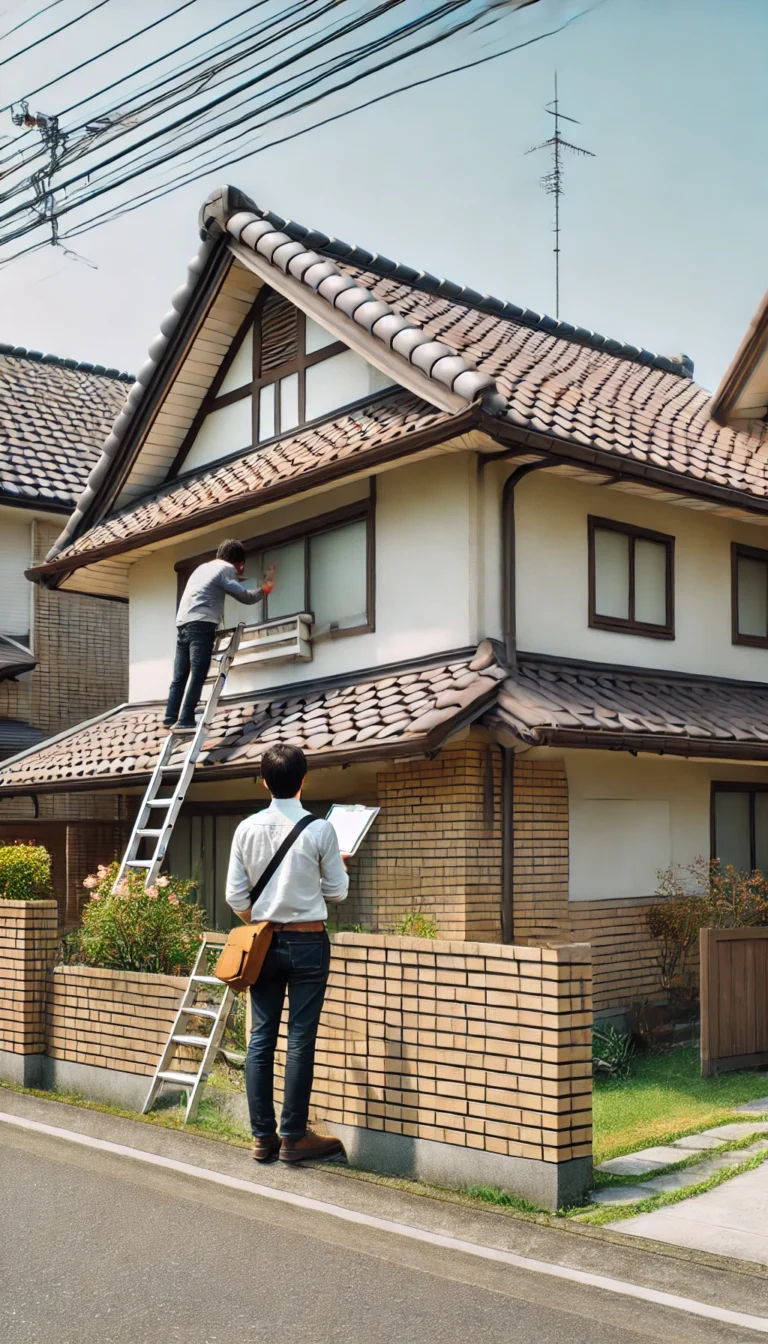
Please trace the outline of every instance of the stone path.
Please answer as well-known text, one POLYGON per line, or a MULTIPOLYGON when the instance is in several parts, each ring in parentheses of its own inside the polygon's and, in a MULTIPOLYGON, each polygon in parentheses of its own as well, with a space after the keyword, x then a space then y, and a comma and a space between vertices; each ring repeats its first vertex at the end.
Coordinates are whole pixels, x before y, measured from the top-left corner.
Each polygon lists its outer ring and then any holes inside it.
MULTIPOLYGON (((768 1162, 755 1170, 743 1173, 713 1190, 669 1206, 607 1225, 617 1231, 723 1255, 728 1255, 768 1265, 768 1162)), ((644 1149, 604 1163, 597 1170, 637 1178, 633 1184, 596 1191, 591 1196, 593 1203, 606 1206, 627 1206, 652 1196, 700 1184, 716 1172, 768 1150, 768 1121, 746 1118, 679 1139, 667 1145, 644 1149), (755 1140, 739 1150, 722 1146, 755 1135, 755 1140), (699 1154, 701 1160, 675 1171, 674 1166, 699 1154)), ((768 1097, 739 1108, 737 1114, 758 1116, 768 1112, 768 1097)))

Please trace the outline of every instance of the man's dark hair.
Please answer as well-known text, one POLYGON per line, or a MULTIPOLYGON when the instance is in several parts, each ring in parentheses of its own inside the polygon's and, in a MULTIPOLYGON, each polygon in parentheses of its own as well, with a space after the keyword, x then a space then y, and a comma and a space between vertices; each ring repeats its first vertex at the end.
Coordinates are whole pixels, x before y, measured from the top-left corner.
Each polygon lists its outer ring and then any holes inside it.
POLYGON ((294 797, 298 793, 307 771, 307 762, 303 751, 297 747, 286 744, 278 744, 267 749, 262 757, 260 769, 261 776, 273 797, 282 799, 294 797))
POLYGON ((236 565, 245 561, 246 555, 243 545, 240 541, 233 539, 226 539, 219 546, 217 552, 217 558, 222 559, 236 565))

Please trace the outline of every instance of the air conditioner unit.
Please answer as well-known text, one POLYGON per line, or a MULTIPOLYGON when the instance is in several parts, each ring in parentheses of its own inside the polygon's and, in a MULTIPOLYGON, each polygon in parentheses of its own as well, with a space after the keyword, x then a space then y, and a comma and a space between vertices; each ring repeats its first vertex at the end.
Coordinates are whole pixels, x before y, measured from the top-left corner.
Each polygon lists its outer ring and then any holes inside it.
POLYGON ((245 626, 237 653, 232 664, 233 668, 263 663, 312 660, 312 646, 310 640, 312 614, 302 613, 290 617, 276 618, 256 624, 245 626))

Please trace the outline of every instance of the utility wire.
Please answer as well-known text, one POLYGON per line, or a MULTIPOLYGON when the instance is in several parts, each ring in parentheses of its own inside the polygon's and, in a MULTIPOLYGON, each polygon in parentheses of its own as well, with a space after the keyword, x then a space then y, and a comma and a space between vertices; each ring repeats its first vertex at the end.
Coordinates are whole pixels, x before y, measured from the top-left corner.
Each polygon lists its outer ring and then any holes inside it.
POLYGON ((109 2, 109 0, 98 0, 98 2, 80 15, 61 26, 57 29, 53 30, 0 62, 0 67, 4 66, 49 40, 60 33, 68 29, 101 8, 109 2))
POLYGON ((0 41, 3 41, 14 33, 18 31, 23 27, 62 2, 62 0, 52 0, 52 2, 28 17, 18 24, 6 32, 0 35, 0 41))
MULTIPOLYGON (((186 0, 175 9, 157 19, 143 28, 132 33, 127 37, 80 63, 63 74, 32 90, 24 95, 25 100, 33 97, 44 90, 76 73, 145 34, 192 5, 197 0, 186 0)), ((15 104, 7 104, 0 112, 6 111, 15 104)))

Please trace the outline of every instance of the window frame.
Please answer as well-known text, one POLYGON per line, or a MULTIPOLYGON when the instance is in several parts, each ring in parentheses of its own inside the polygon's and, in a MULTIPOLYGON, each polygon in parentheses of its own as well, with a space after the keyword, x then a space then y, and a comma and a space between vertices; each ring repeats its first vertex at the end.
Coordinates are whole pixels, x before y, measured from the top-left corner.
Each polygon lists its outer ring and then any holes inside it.
MULTIPOLYGON (((369 494, 364 499, 292 525, 241 541, 247 555, 270 550, 293 541, 304 540, 304 597, 308 601, 311 594, 310 565, 310 542, 312 538, 352 523, 364 521, 366 525, 366 620, 359 625, 329 630, 326 637, 334 639, 374 632, 376 580, 375 557, 375 477, 369 480, 369 494)), ((212 550, 177 562, 174 567, 177 574, 177 610, 186 581, 198 565, 216 557, 216 552, 212 550)), ((262 621, 283 619, 292 620, 297 613, 281 617, 270 617, 268 608, 269 600, 268 595, 263 605, 262 621)), ((311 607, 307 605, 302 609, 313 615, 311 607)))
POLYGON ((674 603, 674 559, 675 537, 670 535, 623 522, 594 515, 588 515, 588 623, 590 628, 637 635, 645 637, 671 640, 675 638, 674 603), (596 530, 608 530, 630 538, 629 553, 629 618, 613 617, 599 614, 596 609, 596 575, 595 534, 596 530), (664 624, 637 621, 634 617, 635 599, 635 543, 637 539, 650 541, 664 546, 666 555, 665 576, 666 618, 664 624))
MULTIPOLYGON (((738 598, 739 594, 738 563, 740 558, 762 561, 768 568, 768 550, 761 549, 736 542, 731 542, 731 592, 732 644, 760 648, 768 648, 768 633, 764 636, 741 634, 738 628, 738 598)), ((768 632, 768 608, 766 614, 766 627, 768 632)))
POLYGON ((768 793, 768 783, 732 781, 720 781, 712 780, 711 785, 710 812, 710 860, 719 859, 716 843, 716 799, 718 793, 746 793, 749 797, 750 864, 750 872, 755 871, 756 859, 755 797, 760 793, 768 793))

